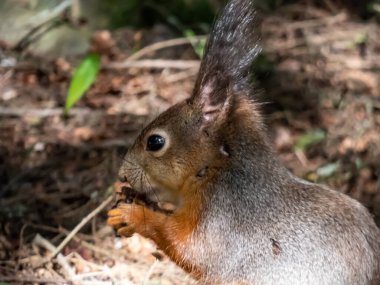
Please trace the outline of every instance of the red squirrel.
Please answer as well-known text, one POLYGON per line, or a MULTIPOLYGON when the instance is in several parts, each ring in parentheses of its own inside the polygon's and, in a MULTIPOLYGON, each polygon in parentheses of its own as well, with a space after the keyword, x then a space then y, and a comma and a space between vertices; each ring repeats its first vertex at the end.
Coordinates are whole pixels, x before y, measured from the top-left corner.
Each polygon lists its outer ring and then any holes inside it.
POLYGON ((210 35, 192 96, 186 100, 173 106, 160 115, 143 130, 125 156, 119 174, 121 180, 129 182, 135 194, 127 193, 128 198, 119 202, 115 208, 109 211, 108 223, 116 228, 120 235, 128 236, 137 233, 152 240, 176 263, 204 284, 292 284, 330 284, 337 285, 380 284, 380 232, 368 211, 358 202, 343 194, 321 185, 310 183, 294 176, 283 166, 272 149, 255 97, 255 90, 250 81, 251 63, 260 51, 254 26, 256 15, 252 0, 230 0, 217 19, 210 35), (163 209, 170 204, 170 210, 163 209))

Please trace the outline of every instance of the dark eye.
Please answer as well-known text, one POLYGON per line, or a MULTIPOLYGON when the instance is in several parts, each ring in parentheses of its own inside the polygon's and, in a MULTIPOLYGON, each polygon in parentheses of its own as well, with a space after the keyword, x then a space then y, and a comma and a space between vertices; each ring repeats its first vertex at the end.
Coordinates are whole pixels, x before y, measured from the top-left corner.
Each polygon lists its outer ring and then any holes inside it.
POLYGON ((147 150, 150 151, 157 151, 161 149, 165 144, 165 138, 159 135, 152 135, 148 137, 147 144, 147 150))

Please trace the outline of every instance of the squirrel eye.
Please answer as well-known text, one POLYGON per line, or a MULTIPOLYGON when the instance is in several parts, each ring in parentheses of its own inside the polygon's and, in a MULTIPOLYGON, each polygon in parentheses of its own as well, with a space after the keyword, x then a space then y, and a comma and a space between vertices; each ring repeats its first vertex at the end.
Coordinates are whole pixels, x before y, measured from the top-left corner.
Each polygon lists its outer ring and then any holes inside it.
POLYGON ((152 135, 148 137, 147 144, 147 148, 145 148, 149 151, 157 151, 161 149, 165 144, 165 138, 159 135, 152 135))

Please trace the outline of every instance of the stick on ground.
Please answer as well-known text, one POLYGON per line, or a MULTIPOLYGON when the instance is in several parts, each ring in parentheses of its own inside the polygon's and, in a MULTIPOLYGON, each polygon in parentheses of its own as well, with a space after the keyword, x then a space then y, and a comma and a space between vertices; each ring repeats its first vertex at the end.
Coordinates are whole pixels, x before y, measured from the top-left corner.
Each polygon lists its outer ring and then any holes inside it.
POLYGON ((86 224, 102 210, 112 201, 113 201, 113 196, 110 196, 102 203, 95 209, 91 212, 84 218, 82 220, 70 233, 61 243, 52 254, 51 253, 50 259, 54 258, 68 243, 79 231, 82 227, 86 224))

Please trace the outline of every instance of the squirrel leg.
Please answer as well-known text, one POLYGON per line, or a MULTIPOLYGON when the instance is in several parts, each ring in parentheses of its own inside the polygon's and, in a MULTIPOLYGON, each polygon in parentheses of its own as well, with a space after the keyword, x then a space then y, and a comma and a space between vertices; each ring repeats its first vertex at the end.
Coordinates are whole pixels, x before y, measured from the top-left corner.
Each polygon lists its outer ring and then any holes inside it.
POLYGON ((199 279, 203 274, 191 264, 185 261, 183 257, 183 249, 185 245, 185 236, 187 236, 189 229, 189 225, 187 225, 189 218, 182 215, 170 214, 169 215, 162 212, 156 211, 138 204, 132 203, 119 203, 116 208, 112 209, 108 212, 108 224, 114 227, 119 235, 128 237, 136 233, 141 235, 154 241, 169 257, 172 260, 185 270, 191 274, 194 278, 199 279))

